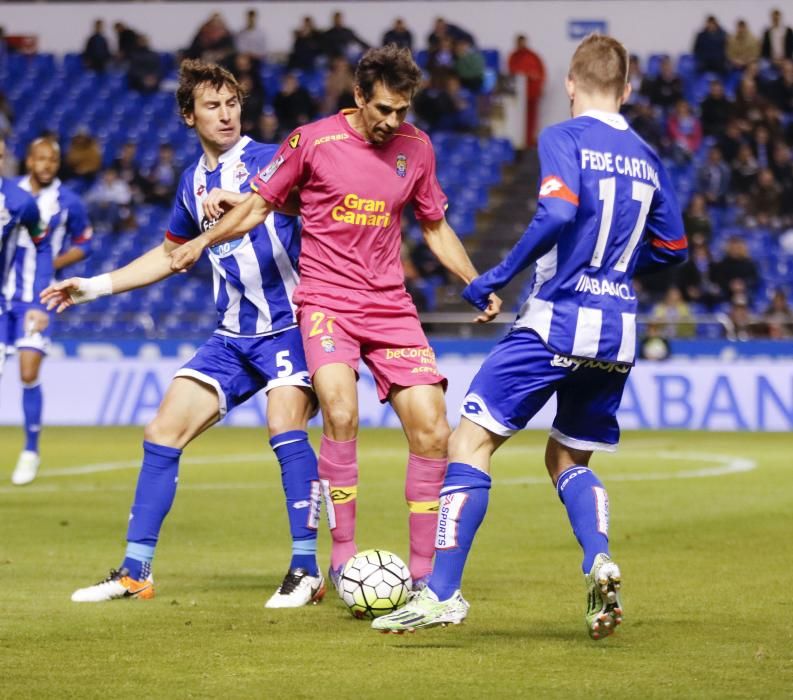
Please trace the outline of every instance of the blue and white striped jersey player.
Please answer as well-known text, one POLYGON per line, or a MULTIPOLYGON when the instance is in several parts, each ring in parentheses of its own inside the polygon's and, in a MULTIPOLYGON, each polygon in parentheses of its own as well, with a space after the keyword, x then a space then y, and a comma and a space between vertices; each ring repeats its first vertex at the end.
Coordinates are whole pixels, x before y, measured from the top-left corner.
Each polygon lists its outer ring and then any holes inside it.
POLYGON ((502 262, 470 283, 462 295, 477 308, 485 308, 489 294, 505 286, 517 273, 536 262, 531 289, 509 334, 495 346, 472 382, 461 409, 462 419, 449 441, 449 464, 441 495, 434 568, 426 589, 403 609, 374 621, 375 629, 395 632, 462 622, 469 608, 460 591, 463 569, 476 532, 485 515, 491 481, 489 473, 492 453, 535 415, 554 393, 557 407, 544 461, 584 554, 582 566, 587 586, 586 626, 593 640, 610 635, 621 621, 620 570, 609 554, 609 507, 606 489, 588 465, 594 451, 614 451, 620 437, 616 414, 634 358, 636 299, 631 280, 635 274, 685 260, 687 244, 673 188, 656 154, 628 126, 618 110, 631 91, 627 79, 628 56, 623 45, 608 36, 592 35, 582 41, 572 59, 566 84, 573 118, 544 130, 539 141, 541 180, 537 212, 526 232, 502 262))
POLYGON ((39 299, 39 292, 52 282, 52 272, 57 276, 62 269, 83 259, 90 254, 90 242, 93 232, 84 206, 77 195, 62 184, 56 175, 60 166, 60 148, 56 141, 39 137, 29 144, 26 159, 27 174, 17 181, 18 186, 36 198, 43 226, 47 227, 53 261, 44 271, 37 263, 40 252, 27 232, 20 235, 11 268, 2 289, 6 313, 0 323, 0 338, 6 345, 7 352, 17 351, 21 384, 25 442, 12 475, 12 483, 18 485, 27 484, 35 478, 40 464, 39 447, 43 399, 39 375, 42 362, 48 351, 52 326, 49 322, 43 328, 33 322, 25 322, 31 308, 48 318, 39 299))
MULTIPOLYGON (((29 241, 33 249, 33 256, 39 275, 30 279, 31 290, 37 296, 52 278, 52 251, 47 229, 42 225, 40 212, 35 199, 11 180, 0 177, 0 289, 14 273, 13 266, 20 241, 29 241)), ((48 316, 41 305, 32 305, 24 311, 20 320, 22 327, 29 329, 31 333, 43 332, 48 324, 48 316)), ((9 320, 9 304, 0 295, 0 374, 5 363, 9 320)), ((13 480, 16 484, 28 483, 35 475, 35 470, 29 479, 21 478, 25 475, 15 469, 13 480)), ((0 134, 0 172, 5 158, 6 146, 4 139, 0 134)))
MULTIPOLYGON (((151 566, 160 530, 174 499, 180 458, 184 446, 262 388, 268 394, 267 417, 271 445, 280 463, 292 539, 292 560, 282 584, 267 602, 267 607, 296 607, 321 600, 326 588, 316 563, 316 548, 320 495, 316 457, 308 440, 307 424, 316 407, 290 294, 298 282, 296 263, 299 251, 298 219, 275 213, 238 241, 210 249, 218 323, 217 331, 176 374, 153 421, 145 428, 143 462, 128 525, 126 554, 120 567, 105 580, 74 592, 73 602, 95 602, 121 598, 151 598, 154 592, 151 566)), ((218 221, 205 213, 211 190, 246 191, 248 179, 267 166, 277 147, 260 144, 240 135, 241 88, 232 74, 217 65, 185 60, 181 68, 177 100, 186 125, 195 129, 205 154, 182 175, 165 241, 123 268, 89 279, 73 278, 52 286, 42 297, 50 306, 61 310, 73 304, 151 284, 172 274, 169 253, 218 221)))

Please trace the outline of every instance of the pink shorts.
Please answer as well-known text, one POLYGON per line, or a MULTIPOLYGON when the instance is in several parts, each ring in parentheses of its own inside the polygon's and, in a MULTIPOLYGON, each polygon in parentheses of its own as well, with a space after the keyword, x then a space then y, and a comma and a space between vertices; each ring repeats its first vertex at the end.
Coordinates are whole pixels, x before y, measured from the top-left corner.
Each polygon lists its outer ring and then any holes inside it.
POLYGON ((378 396, 381 402, 387 402, 392 386, 404 387, 442 383, 445 391, 447 380, 438 372, 435 356, 420 325, 416 309, 411 298, 404 288, 380 292, 314 288, 298 289, 293 297, 298 309, 297 314, 309 371, 312 377, 319 368, 327 364, 342 363, 351 367, 357 374, 360 360, 364 361, 375 379, 378 396))

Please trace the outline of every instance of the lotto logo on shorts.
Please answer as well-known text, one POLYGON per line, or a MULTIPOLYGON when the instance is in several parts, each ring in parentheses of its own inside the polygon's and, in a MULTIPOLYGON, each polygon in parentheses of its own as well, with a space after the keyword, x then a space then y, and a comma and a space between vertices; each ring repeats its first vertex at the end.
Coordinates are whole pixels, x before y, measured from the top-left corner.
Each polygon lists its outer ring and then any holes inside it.
POLYGON ((436 534, 436 549, 452 549, 458 546, 458 525, 461 511, 468 498, 468 494, 458 492, 441 496, 438 518, 438 522, 436 534))

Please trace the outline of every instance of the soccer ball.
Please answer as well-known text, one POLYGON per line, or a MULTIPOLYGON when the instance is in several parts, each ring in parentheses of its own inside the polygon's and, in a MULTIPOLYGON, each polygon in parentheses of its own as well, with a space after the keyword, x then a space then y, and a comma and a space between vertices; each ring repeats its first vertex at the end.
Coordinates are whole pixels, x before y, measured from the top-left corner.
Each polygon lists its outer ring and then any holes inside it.
POLYGON ((410 572, 404 562, 396 555, 387 551, 371 549, 359 553, 350 558, 343 568, 339 582, 339 594, 353 616, 362 619, 366 618, 371 619, 390 613, 406 603, 412 584, 410 572))

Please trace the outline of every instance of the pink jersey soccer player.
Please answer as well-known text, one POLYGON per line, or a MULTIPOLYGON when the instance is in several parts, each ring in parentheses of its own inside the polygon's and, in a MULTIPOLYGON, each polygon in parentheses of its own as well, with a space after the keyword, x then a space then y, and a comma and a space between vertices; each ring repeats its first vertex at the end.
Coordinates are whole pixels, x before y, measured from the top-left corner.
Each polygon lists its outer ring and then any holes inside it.
MULTIPOLYGON (((298 188, 303 226, 299 285, 294 296, 309 368, 322 411, 324 424, 319 459, 320 477, 328 489, 332 541, 331 576, 335 581, 342 566, 356 551, 354 538, 358 472, 356 449, 358 425, 357 371, 361 358, 373 373, 381 402, 390 401, 401 422, 410 445, 405 492, 410 511, 410 570, 417 588, 431 570, 439 493, 446 468, 448 426, 443 395, 446 380, 437 370, 434 353, 422 330, 414 304, 405 289, 400 256, 402 210, 411 202, 429 247, 445 267, 467 283, 478 275, 460 242, 444 217, 446 199, 435 177, 435 155, 428 136, 404 120, 422 74, 409 53, 392 46, 367 51, 356 67, 355 108, 296 129, 281 147, 272 162, 251 183, 256 194, 234 198, 219 192, 204 205, 214 217, 230 204, 235 205, 214 228, 179 248, 172 256, 173 269, 184 270, 195 262, 205 247, 237 237, 286 203, 293 190, 298 188)), ((477 318, 480 323, 493 319, 501 307, 495 294, 488 309, 477 318)))

